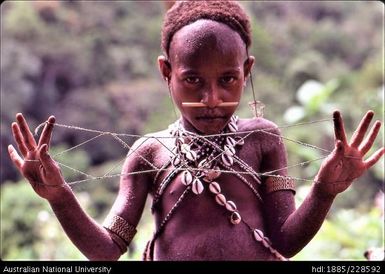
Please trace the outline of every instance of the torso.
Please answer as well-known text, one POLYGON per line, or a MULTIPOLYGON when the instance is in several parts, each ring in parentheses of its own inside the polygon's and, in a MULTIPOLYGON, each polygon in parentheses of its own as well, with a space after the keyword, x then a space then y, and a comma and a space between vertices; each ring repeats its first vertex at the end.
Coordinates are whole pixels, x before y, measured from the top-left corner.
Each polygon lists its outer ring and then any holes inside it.
MULTIPOLYGON (((246 224, 242 222, 236 225, 232 224, 229 220, 231 213, 222 206, 216 203, 214 194, 209 192, 207 183, 204 183, 205 189, 201 194, 188 193, 173 214, 155 242, 154 249, 154 260, 277 260, 261 243, 255 241, 252 231, 246 224)), ((245 183, 233 174, 222 173, 216 180, 220 185, 227 200, 233 201, 242 217, 251 227, 265 231, 264 212, 263 204, 245 183)), ((272 139, 270 135, 261 133, 254 133, 245 139, 244 145, 236 150, 236 155, 248 164, 255 172, 260 172, 262 155, 263 156, 272 139)), ((154 211, 157 228, 181 196, 186 187, 181 182, 181 173, 172 180, 164 192, 154 211)), ((170 150, 173 146, 173 138, 168 139, 161 139, 163 145, 159 144, 153 146, 156 150, 154 159, 156 166, 160 167, 170 159, 170 150)), ((263 119, 239 119, 238 124, 238 132, 267 128, 271 128, 273 124, 263 119)), ((157 178, 152 188, 154 192, 172 169, 171 165, 169 170, 162 172, 157 178)), ((262 196, 261 186, 248 175, 243 175, 262 196)), ((165 130, 162 134, 168 134, 165 130)))

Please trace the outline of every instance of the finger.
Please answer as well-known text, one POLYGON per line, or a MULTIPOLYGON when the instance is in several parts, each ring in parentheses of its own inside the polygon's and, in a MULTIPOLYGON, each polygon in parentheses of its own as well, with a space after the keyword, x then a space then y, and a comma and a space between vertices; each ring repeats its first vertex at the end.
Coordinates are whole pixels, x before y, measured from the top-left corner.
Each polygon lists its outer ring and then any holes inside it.
POLYGON ((368 111, 361 121, 359 125, 353 135, 351 139, 351 141, 350 145, 353 147, 357 148, 361 143, 368 129, 372 119, 374 115, 374 112, 372 111, 368 111))
POLYGON ((21 113, 19 113, 16 115, 16 119, 18 123, 21 133, 24 138, 24 142, 28 150, 34 150, 36 147, 36 142, 30 130, 26 121, 21 113))
POLYGON ((338 161, 338 160, 343 158, 344 156, 345 147, 341 140, 337 140, 334 148, 331 152, 329 157, 331 157, 335 160, 338 161))
POLYGON ((362 155, 365 155, 371 148, 379 132, 381 126, 381 122, 380 121, 376 121, 369 134, 362 143, 359 148, 360 152, 361 150, 362 155))
POLYGON ((338 157, 343 157, 344 155, 345 148, 343 142, 341 140, 337 140, 334 152, 338 157))
POLYGON ((20 131, 20 129, 17 123, 12 123, 12 125, 11 126, 13 135, 19 149, 22 155, 25 157, 27 156, 28 150, 24 143, 24 139, 20 131))
POLYGON ((52 171, 52 169, 56 169, 56 165, 55 162, 48 153, 48 146, 47 144, 43 144, 38 151, 40 160, 44 168, 47 172, 52 171))
POLYGON ((12 145, 9 145, 8 148, 8 152, 12 161, 18 169, 20 171, 23 164, 23 160, 22 159, 12 145))
POLYGON ((335 111, 333 114, 334 127, 335 135, 335 139, 341 141, 343 145, 347 144, 347 141, 344 126, 341 114, 339 111, 335 111))
POLYGON ((50 116, 45 125, 40 138, 39 140, 38 147, 39 147, 44 144, 47 144, 48 148, 49 146, 50 140, 51 138, 54 125, 55 121, 55 117, 54 116, 50 116))
POLYGON ((385 148, 382 148, 377 151, 368 159, 364 162, 364 164, 366 167, 368 169, 374 165, 382 156, 385 152, 385 148))

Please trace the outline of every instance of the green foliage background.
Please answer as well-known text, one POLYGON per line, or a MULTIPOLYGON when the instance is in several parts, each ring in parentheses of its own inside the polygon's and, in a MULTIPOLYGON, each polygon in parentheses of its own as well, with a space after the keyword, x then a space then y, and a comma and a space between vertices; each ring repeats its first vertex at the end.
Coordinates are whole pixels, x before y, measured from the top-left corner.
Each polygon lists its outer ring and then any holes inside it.
MULTIPOLYGON (((58 123, 114 132, 142 134, 162 129, 176 119, 167 89, 158 72, 156 58, 160 53, 160 28, 165 9, 161 1, 6 1, 1 6, 1 225, 1 260, 59 260, 86 260, 65 235, 46 201, 40 200, 20 177, 8 159, 6 145, 13 143, 10 126, 17 112, 24 112, 33 129, 51 114, 56 115, 58 123)), ((250 53, 256 57, 253 79, 258 98, 266 105, 265 117, 280 125, 292 124, 331 118, 333 109, 340 109, 344 117, 347 132, 350 136, 367 109, 374 109, 377 118, 383 121, 384 107, 383 40, 384 22, 384 10, 381 2, 317 1, 264 2, 242 1, 243 5, 252 19, 253 41, 250 53)), ((384 227, 383 204, 376 207, 374 199, 384 188, 384 164, 383 159, 336 200, 319 233, 293 260, 333 260, 337 259, 364 260, 363 253, 370 247, 384 247, 384 227)), ((119 173, 126 151, 114 139, 104 136, 66 153, 61 152, 90 138, 92 134, 56 127, 51 154, 60 162, 96 176, 119 173)), ((115 198, 118 188, 118 177, 86 182, 73 185, 76 195, 88 213, 98 221, 102 222, 115 198)), ((285 137, 331 150, 333 146, 333 123, 329 122, 280 129, 285 137)), ((120 260, 140 260, 142 251, 153 230, 152 216, 147 205, 137 233, 128 253, 120 260)), ((323 156, 319 151, 286 140, 290 165, 323 156)), ((291 176, 312 179, 320 165, 320 160, 290 169, 291 176)), ((252 116, 246 104, 253 97, 248 85, 237 114, 244 118, 252 116)), ((297 205, 303 200, 310 186, 309 182, 297 181, 297 205)), ((68 182, 84 179, 84 176, 63 166, 63 174, 68 182)), ((384 145, 383 129, 372 151, 384 145)), ((130 145, 135 138, 125 138, 130 145)))

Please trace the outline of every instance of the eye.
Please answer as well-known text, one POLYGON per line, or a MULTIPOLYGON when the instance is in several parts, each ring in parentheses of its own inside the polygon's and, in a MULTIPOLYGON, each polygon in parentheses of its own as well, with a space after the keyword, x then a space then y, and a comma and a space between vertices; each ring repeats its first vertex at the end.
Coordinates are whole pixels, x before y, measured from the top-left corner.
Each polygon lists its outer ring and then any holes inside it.
POLYGON ((190 77, 186 77, 185 80, 188 84, 196 84, 200 83, 200 79, 201 78, 192 76, 190 77))
POLYGON ((237 80, 237 78, 232 76, 225 76, 221 78, 221 82, 225 84, 231 84, 237 80))

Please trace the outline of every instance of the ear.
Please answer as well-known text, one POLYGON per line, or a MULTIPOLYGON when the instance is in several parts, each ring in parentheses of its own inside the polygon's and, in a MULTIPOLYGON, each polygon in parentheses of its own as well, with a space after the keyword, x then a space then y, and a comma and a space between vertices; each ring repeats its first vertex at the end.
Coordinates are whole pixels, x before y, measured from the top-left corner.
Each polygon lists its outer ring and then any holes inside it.
POLYGON ((253 67, 255 61, 255 57, 253 56, 249 56, 244 63, 244 75, 245 79, 250 75, 252 67, 253 67))
POLYGON ((160 72, 163 78, 167 81, 169 81, 171 77, 171 65, 165 56, 162 55, 158 57, 158 64, 160 72))

